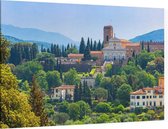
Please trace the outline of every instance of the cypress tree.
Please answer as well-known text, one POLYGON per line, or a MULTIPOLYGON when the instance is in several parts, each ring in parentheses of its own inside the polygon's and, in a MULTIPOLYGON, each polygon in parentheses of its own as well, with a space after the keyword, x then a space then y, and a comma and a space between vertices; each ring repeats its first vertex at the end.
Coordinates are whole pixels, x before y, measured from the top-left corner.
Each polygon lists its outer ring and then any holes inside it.
POLYGON ((88 36, 87 45, 89 48, 90 50, 90 40, 88 36))
POLYGON ((79 53, 84 54, 85 50, 85 42, 83 37, 82 36, 79 49, 79 53))
POLYGON ((32 48, 32 59, 36 58, 36 56, 38 52, 38 48, 37 44, 33 43, 32 48))
POLYGON ((97 49, 99 52, 102 48, 102 46, 100 40, 99 41, 97 45, 97 49))
POLYGON ((76 84, 74 91, 74 102, 76 102, 80 100, 79 97, 79 89, 77 85, 76 84))
POLYGON ((147 44, 147 52, 151 52, 150 51, 149 41, 147 44))
POLYGON ((144 42, 142 40, 141 45, 141 49, 144 50, 144 42))
POLYGON ((97 43, 98 42, 94 41, 93 51, 96 51, 97 49, 97 43))
POLYGON ((51 53, 54 54, 54 46, 52 42, 51 47, 51 53))
POLYGON ((47 126, 48 124, 48 119, 47 115, 44 110, 44 104, 43 100, 44 94, 42 92, 35 79, 35 77, 33 77, 32 81, 32 85, 30 95, 30 101, 32 109, 32 110, 35 114, 36 116, 40 117, 40 125, 43 126, 47 126))
POLYGON ((91 38, 90 49, 92 52, 93 50, 93 43, 91 38))
POLYGON ((84 60, 90 60, 91 58, 90 51, 90 47, 88 46, 87 45, 84 53, 84 60))

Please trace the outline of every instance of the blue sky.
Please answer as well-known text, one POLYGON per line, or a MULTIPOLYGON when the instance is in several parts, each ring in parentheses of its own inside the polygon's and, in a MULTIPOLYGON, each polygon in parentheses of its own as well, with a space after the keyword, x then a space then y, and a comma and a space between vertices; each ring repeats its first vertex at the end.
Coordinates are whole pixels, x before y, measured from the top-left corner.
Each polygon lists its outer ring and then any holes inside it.
POLYGON ((103 27, 106 25, 112 25, 114 29, 116 36, 120 38, 129 39, 141 34, 149 32, 153 30, 159 29, 164 27, 164 9, 144 8, 123 7, 105 6, 81 5, 68 4, 44 3, 19 2, 6 1, 2 1, 1 24, 8 24, 20 27, 29 28, 36 28, 47 31, 52 32, 58 32, 76 41, 80 41, 81 37, 85 38, 90 37, 96 40, 103 40, 103 27))

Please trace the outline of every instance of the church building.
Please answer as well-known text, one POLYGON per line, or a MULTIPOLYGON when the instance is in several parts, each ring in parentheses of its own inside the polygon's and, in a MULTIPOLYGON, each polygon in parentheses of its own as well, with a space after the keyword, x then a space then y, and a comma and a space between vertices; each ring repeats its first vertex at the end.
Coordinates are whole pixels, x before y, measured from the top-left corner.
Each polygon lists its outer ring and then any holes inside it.
POLYGON ((113 32, 113 27, 111 26, 105 26, 104 29, 104 48, 102 49, 104 56, 104 60, 107 61, 123 60, 127 59, 126 58, 126 49, 123 47, 120 39, 116 38, 113 32))

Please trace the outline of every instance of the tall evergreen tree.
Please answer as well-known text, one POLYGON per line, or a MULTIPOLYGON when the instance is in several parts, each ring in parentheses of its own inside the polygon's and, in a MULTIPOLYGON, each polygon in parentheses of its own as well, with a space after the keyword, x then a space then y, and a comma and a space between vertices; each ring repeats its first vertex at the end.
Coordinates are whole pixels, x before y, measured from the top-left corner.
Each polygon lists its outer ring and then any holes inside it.
POLYGON ((90 48, 87 44, 84 54, 84 60, 90 60, 91 58, 90 52, 90 48))
POLYGON ((79 88, 76 84, 74 91, 74 102, 76 102, 80 100, 79 95, 79 88))
POLYGON ((102 48, 102 46, 100 40, 99 41, 97 45, 97 49, 99 52, 102 48))
POLYGON ((147 46, 147 52, 150 52, 150 46, 148 41, 147 46))
POLYGON ((92 52, 93 50, 93 42, 91 38, 90 49, 92 52))
POLYGON ((55 45, 51 44, 51 50, 50 50, 53 55, 54 53, 54 46, 55 45))
POLYGON ((32 59, 36 58, 36 56, 38 52, 38 47, 36 43, 33 43, 32 48, 32 59))
POLYGON ((142 40, 141 45, 141 50, 144 50, 144 42, 142 40))
POLYGON ((97 43, 98 42, 94 41, 93 51, 96 51, 97 49, 97 43))
POLYGON ((30 96, 30 102, 32 107, 32 111, 34 112, 36 116, 40 117, 40 125, 43 126, 47 126, 48 124, 48 118, 46 112, 45 114, 44 105, 43 99, 44 95, 42 92, 35 79, 35 77, 33 77, 32 82, 32 84, 30 96))
POLYGON ((85 50, 85 42, 83 37, 82 36, 79 49, 79 53, 84 54, 85 50))
POLYGON ((88 36, 87 45, 89 48, 90 50, 90 40, 88 36))

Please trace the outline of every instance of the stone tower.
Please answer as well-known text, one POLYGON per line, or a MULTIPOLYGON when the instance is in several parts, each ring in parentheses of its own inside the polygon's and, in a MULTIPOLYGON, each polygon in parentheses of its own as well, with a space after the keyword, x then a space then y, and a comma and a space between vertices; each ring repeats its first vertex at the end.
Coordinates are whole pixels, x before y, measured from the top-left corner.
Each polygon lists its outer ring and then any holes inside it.
POLYGON ((106 26, 104 26, 104 47, 108 46, 109 42, 109 39, 113 38, 113 27, 110 25, 106 26))

